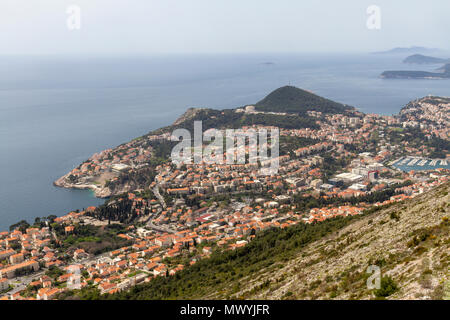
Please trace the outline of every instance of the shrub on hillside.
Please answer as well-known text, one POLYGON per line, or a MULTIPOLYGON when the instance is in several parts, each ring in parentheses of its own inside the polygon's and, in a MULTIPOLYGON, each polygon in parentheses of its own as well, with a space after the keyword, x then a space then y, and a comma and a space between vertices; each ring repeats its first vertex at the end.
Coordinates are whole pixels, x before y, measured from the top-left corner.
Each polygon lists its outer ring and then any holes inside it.
POLYGON ((390 277, 388 276, 384 276, 386 277, 382 277, 380 284, 380 289, 375 290, 374 293, 377 298, 384 298, 389 296, 398 291, 398 287, 394 280, 390 277))

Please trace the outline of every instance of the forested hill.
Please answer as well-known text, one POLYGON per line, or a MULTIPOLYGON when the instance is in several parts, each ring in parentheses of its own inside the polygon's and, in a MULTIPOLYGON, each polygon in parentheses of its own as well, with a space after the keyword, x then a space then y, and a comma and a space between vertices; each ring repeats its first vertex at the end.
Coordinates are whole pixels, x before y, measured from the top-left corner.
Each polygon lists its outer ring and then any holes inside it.
POLYGON ((325 113, 344 113, 355 110, 353 107, 341 104, 319 96, 304 90, 291 86, 284 86, 273 91, 262 100, 255 105, 255 109, 262 113, 243 113, 235 112, 239 109, 231 109, 219 110, 204 108, 191 108, 171 125, 151 132, 150 134, 165 132, 170 132, 177 128, 185 128, 191 131, 194 121, 202 121, 204 130, 211 128, 238 128, 244 126, 263 125, 275 126, 286 129, 307 128, 317 129, 316 119, 308 115, 306 111, 319 111, 325 113), (285 115, 279 114, 272 114, 269 112, 289 113, 285 115))
POLYGON ((339 103, 333 101, 319 96, 305 90, 300 89, 293 86, 285 86, 280 88, 279 88, 272 92, 262 100, 255 104, 256 110, 263 111, 282 112, 303 114, 307 111, 319 111, 325 113, 340 113, 354 109, 350 106, 339 103))

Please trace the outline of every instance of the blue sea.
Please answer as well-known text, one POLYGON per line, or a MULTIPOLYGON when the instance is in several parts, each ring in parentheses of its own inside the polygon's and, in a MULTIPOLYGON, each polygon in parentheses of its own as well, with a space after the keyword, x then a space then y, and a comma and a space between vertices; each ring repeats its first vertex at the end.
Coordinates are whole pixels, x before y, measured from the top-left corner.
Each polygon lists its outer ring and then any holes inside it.
POLYGON ((450 96, 450 80, 383 80, 378 77, 384 70, 434 70, 440 66, 417 66, 405 65, 401 62, 404 56, 363 54, 353 55, 251 54, 243 55, 91 56, 2 56, 0 60, 0 230, 6 230, 10 225, 23 219, 33 222, 35 217, 64 214, 73 210, 101 204, 103 200, 94 198, 89 191, 69 190, 53 187, 52 182, 98 151, 120 144, 149 131, 171 123, 189 107, 232 108, 256 102, 275 89, 288 84, 310 90, 319 95, 353 106, 367 113, 395 114, 409 101, 429 94, 450 96))

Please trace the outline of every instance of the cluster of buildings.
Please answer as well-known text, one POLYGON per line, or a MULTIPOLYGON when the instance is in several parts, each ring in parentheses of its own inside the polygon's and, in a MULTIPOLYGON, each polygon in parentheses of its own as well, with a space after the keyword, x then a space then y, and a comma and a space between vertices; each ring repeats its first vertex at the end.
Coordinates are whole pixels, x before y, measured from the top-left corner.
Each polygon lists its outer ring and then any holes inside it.
POLYGON ((130 169, 138 169, 142 167, 147 166, 153 154, 153 149, 150 142, 161 140, 167 140, 171 137, 168 133, 159 135, 151 135, 130 141, 113 149, 107 149, 95 154, 63 177, 66 181, 72 185, 89 184, 99 180, 113 180, 117 178, 117 175, 130 169))
POLYGON ((403 127, 418 127, 427 134, 436 136, 445 139, 450 139, 450 98, 432 97, 426 97, 421 99, 411 102, 409 106, 401 110, 400 115, 403 119, 402 123, 403 127))
MULTIPOLYGON (((131 201, 131 209, 138 218, 134 224, 127 225, 126 232, 116 235, 132 243, 99 256, 92 256, 80 248, 70 252, 62 252, 53 244, 58 241, 49 226, 0 233, 0 295, 11 288, 10 279, 31 275, 27 288, 4 294, 3 299, 33 299, 50 300, 69 288, 95 287, 102 293, 113 293, 126 290, 137 284, 150 281, 156 277, 170 277, 218 250, 234 250, 249 243, 257 232, 270 228, 283 228, 300 223, 313 223, 340 216, 359 215, 372 206, 386 205, 414 197, 449 180, 449 170, 418 171, 402 172, 386 164, 403 153, 414 154, 427 152, 426 147, 415 147, 409 144, 392 145, 386 133, 390 126, 400 128, 414 121, 427 123, 423 128, 428 134, 448 138, 448 109, 444 112, 434 106, 421 103, 417 110, 402 113, 401 117, 356 113, 351 115, 327 114, 311 111, 310 116, 315 117, 320 129, 280 129, 280 136, 311 138, 312 144, 286 152, 278 157, 279 167, 277 174, 262 175, 259 163, 231 164, 214 164, 208 163, 176 165, 166 162, 155 167, 157 174, 153 183, 144 189, 154 190, 143 197, 141 190, 127 193, 113 201, 131 201), (292 199, 298 196, 328 199, 353 199, 378 192, 409 180, 413 183, 397 188, 394 195, 384 201, 370 204, 362 202, 350 205, 348 201, 306 210, 300 209, 292 199), (37 279, 31 277, 38 272, 46 271, 54 266, 63 271, 54 279, 40 273, 37 279), (328 163, 331 156, 334 165, 328 163)), ((66 176, 78 182, 91 180, 93 176, 110 175, 112 180, 119 174, 148 165, 152 156, 151 142, 170 140, 169 133, 141 137, 121 146, 96 154, 66 176)), ((53 221, 63 226, 66 234, 74 234, 79 223, 91 224, 99 228, 105 227, 107 223, 97 219, 95 206, 82 211, 72 212, 53 221)), ((257 113, 251 106, 236 112, 257 113)), ((266 127, 254 126, 254 130, 266 127)))
POLYGON ((25 274, 36 271, 42 266, 48 267, 57 262, 52 253, 54 250, 50 249, 51 243, 51 235, 47 226, 43 228, 28 228, 24 233, 19 230, 15 230, 11 232, 0 232, 0 278, 9 279, 25 274))

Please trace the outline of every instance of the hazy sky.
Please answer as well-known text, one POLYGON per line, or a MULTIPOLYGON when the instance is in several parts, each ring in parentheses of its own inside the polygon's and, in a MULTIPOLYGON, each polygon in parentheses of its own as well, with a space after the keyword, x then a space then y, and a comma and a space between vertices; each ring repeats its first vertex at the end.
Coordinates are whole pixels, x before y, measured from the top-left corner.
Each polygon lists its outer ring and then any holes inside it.
POLYGON ((450 49, 450 0, 444 0, 338 0, 144 0, 0 0, 0 54, 112 53, 116 54, 137 53, 219 53, 268 52, 377 51, 394 47, 415 45, 450 49), (368 17, 366 10, 370 5, 377 5, 381 10, 381 30, 369 30, 366 25, 368 17), (69 16, 66 11, 70 5, 77 5, 81 10, 81 29, 70 31, 66 24, 69 16))

